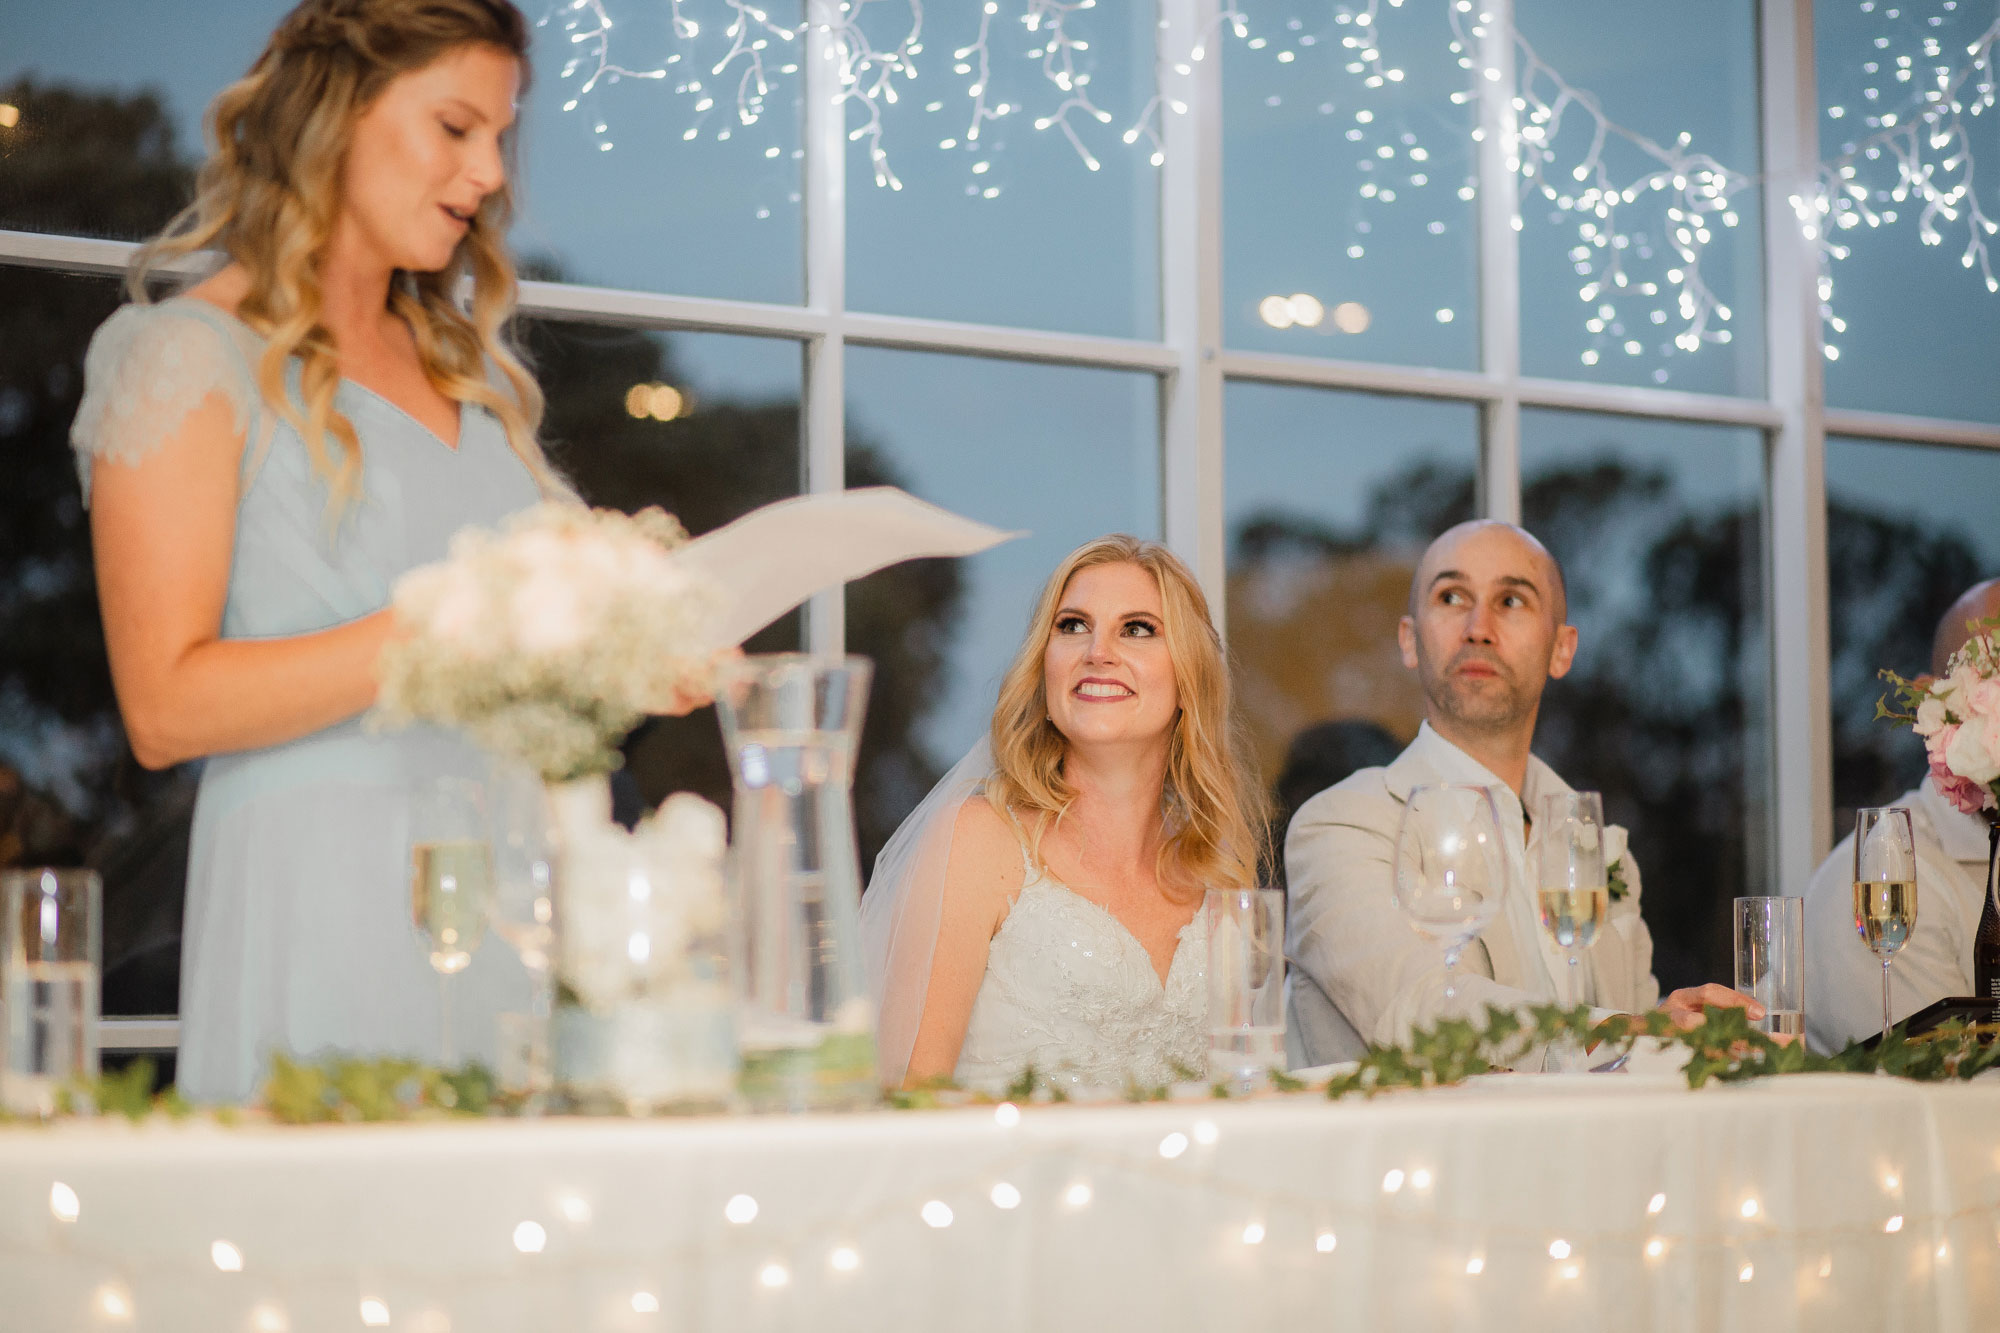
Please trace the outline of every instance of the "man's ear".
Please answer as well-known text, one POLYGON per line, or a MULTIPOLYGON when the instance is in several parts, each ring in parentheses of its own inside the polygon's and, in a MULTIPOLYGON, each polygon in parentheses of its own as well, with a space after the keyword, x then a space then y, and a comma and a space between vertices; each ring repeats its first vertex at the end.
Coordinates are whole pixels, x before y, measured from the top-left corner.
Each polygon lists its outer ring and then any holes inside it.
POLYGON ((1551 679, 1560 679, 1570 671, 1578 645, 1578 634, 1575 625, 1566 623, 1558 627, 1552 650, 1548 674, 1551 679))
POLYGON ((1416 670, 1418 666, 1416 634, 1413 618, 1405 614, 1398 622, 1397 633, 1402 662, 1407 669, 1416 670))

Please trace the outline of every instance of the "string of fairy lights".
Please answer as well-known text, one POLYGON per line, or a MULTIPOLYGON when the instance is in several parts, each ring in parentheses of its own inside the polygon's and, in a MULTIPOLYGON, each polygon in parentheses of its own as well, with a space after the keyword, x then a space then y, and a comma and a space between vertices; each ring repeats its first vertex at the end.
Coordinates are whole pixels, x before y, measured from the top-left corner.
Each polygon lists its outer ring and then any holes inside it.
MULTIPOLYGON (((1103 16, 1096 0, 979 0, 970 41, 927 50, 925 0, 843 0, 826 8, 824 38, 851 141, 864 145, 877 187, 903 189, 892 163, 890 110, 909 100, 946 123, 935 148, 967 155, 966 195, 993 200, 1007 189, 994 140, 1007 121, 1063 136, 1086 171, 1100 171, 1112 137, 1165 163, 1165 119, 1188 108, 1169 88, 1228 41, 1280 68, 1332 50, 1344 87, 1326 87, 1322 113, 1340 108, 1358 182, 1342 248, 1350 261, 1363 261, 1389 206, 1414 205, 1433 236, 1448 230, 1446 192, 1467 203, 1478 195, 1476 176, 1441 179, 1437 118, 1408 115, 1412 50, 1397 51, 1385 12, 1440 4, 1450 23, 1449 55, 1464 78, 1450 102, 1477 105, 1483 87, 1504 77, 1481 53, 1512 47, 1514 127, 1505 154, 1527 203, 1575 235, 1568 249, 1586 336, 1583 365, 1655 356, 1654 381, 1667 382, 1673 358, 1732 341, 1733 310, 1702 269, 1714 245, 1741 225, 1762 178, 1698 147, 1688 132, 1657 138, 1612 119, 1595 93, 1570 83, 1489 0, 1355 0, 1317 18, 1256 22, 1233 0, 1222 0, 1206 25, 1174 50, 1162 19, 1150 93, 1126 120, 1094 85, 1103 16)), ((1826 356, 1837 360, 1846 323, 1833 309, 1833 266, 1852 252, 1843 234, 1912 217, 1923 246, 1963 236, 1962 264, 2000 293, 1987 243, 2000 224, 1978 197, 1973 121, 1996 106, 1993 54, 2000 16, 1974 40, 1951 37, 1971 0, 1859 0, 1859 15, 1871 28, 1862 105, 1823 108, 1834 133, 1857 123, 1863 132, 1823 162, 1816 187, 1789 200, 1819 253, 1826 356)), ((564 110, 589 116, 600 150, 613 148, 609 123, 594 102, 604 85, 628 79, 665 80, 692 108, 682 138, 727 140, 769 120, 775 89, 800 75, 808 29, 798 0, 784 19, 773 0, 667 0, 673 49, 655 64, 621 64, 613 0, 561 0, 544 20, 569 43, 564 110)), ((1275 328, 1320 326, 1316 300, 1270 297, 1261 313, 1275 328)))

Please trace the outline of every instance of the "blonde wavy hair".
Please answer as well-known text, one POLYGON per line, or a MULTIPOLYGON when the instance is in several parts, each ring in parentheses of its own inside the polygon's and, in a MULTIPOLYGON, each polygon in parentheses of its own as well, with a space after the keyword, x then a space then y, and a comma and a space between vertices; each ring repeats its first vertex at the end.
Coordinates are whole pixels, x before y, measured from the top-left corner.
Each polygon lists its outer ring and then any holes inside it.
POLYGON ((1066 589, 1076 572, 1099 565, 1130 562, 1151 574, 1161 594, 1163 628, 1181 708, 1172 729, 1162 801, 1166 832, 1155 867, 1161 885, 1172 895, 1256 884, 1266 853, 1267 804, 1234 717, 1228 659, 1200 587, 1184 564, 1163 545, 1116 533, 1084 544, 1063 560, 1045 585, 1032 615, 1028 633, 1002 682, 990 731, 996 769, 984 788, 988 800, 1003 816, 1022 811, 1040 814, 1030 834, 1030 856, 1041 867, 1040 836, 1066 814, 1077 796, 1062 774, 1068 742, 1048 716, 1043 658, 1066 589))
MULTIPOLYGON (((236 314, 266 340, 256 371, 261 396, 303 439, 314 470, 329 488, 329 517, 337 517, 362 495, 362 450, 353 424, 333 405, 341 374, 333 335, 322 323, 320 266, 340 208, 340 174, 356 122, 391 80, 466 45, 489 45, 519 60, 525 87, 529 31, 521 13, 507 0, 304 0, 282 20, 247 75, 218 94, 207 112, 213 151, 200 170, 194 201, 136 254, 126 284, 134 301, 146 302, 148 274, 158 262, 217 247, 249 274, 249 289, 236 314), (286 392, 285 369, 294 356, 301 362, 300 402, 286 392)), ((486 198, 446 267, 434 272, 397 272, 388 306, 410 326, 427 379, 448 399, 487 408, 501 422, 511 447, 547 494, 569 494, 536 442, 544 397, 505 333, 518 294, 514 267, 503 242, 514 204, 509 183, 486 198), (469 312, 456 302, 463 277, 472 278, 469 312), (505 393, 486 379, 489 360, 508 381, 505 393)), ((512 129, 503 142, 510 184, 516 154, 512 129)))

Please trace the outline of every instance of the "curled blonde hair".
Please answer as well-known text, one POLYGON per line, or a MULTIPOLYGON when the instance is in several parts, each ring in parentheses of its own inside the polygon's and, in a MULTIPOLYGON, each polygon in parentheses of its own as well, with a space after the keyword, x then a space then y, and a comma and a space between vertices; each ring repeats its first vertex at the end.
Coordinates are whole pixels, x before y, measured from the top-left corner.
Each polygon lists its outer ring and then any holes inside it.
POLYGON ((1172 894, 1256 884, 1266 848, 1266 802, 1234 717, 1227 657, 1200 587, 1185 565, 1163 545, 1118 533, 1088 542, 1066 556, 1045 585, 1031 618, 1028 634, 1002 681, 990 731, 996 771, 986 784, 986 799, 1004 816, 1020 810, 1040 814, 1030 833, 1030 854, 1039 867, 1041 833, 1064 817, 1077 795, 1062 773, 1068 742, 1048 717, 1043 657, 1065 592, 1076 572, 1116 562, 1138 565, 1152 576, 1161 594, 1163 628, 1181 708, 1173 726, 1162 799, 1166 832, 1155 867, 1160 884, 1172 894))
MULTIPOLYGON (((334 337, 323 323, 320 266, 340 208, 340 175, 356 122, 391 80, 468 44, 494 47, 520 61, 525 85, 529 32, 521 13, 507 0, 304 0, 282 20, 247 75, 217 95, 207 112, 213 151, 200 170, 194 201, 136 254, 126 283, 133 300, 144 302, 150 269, 162 261, 216 246, 247 272, 250 287, 236 314, 266 340, 255 372, 262 399, 301 435, 315 472, 329 488, 329 516, 338 516, 362 495, 362 449, 351 421, 333 405, 341 376, 334 337), (285 371, 292 357, 301 360, 300 402, 286 392, 285 371)), ((546 493, 568 494, 535 439, 544 408, 541 392, 504 332, 514 310, 518 282, 503 240, 514 207, 509 183, 484 200, 446 267, 433 272, 398 271, 390 287, 389 308, 410 326, 427 380, 449 399, 486 408, 501 422, 511 447, 546 493), (466 275, 471 277, 471 308, 462 311, 455 298, 466 275), (508 382, 504 393, 486 379, 489 360, 508 382)), ((511 183, 515 153, 512 129, 502 142, 511 183)))

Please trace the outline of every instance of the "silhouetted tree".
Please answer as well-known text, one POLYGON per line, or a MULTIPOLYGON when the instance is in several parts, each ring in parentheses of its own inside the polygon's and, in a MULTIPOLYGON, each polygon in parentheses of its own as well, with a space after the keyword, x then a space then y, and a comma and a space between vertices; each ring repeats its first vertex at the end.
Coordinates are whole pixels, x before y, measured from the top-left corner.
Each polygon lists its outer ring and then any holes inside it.
MULTIPOLYGON (((97 610, 89 533, 66 437, 82 392, 82 358, 92 331, 121 301, 118 281, 0 266, 0 456, 5 458, 5 483, 0 485, 0 770, 0 790, 0 863, 91 863, 105 873, 105 1011, 170 1012, 175 1004, 179 922, 192 772, 146 773, 133 761, 117 717, 97 610)), ((91 95, 23 80, 0 89, 0 99, 20 109, 19 122, 0 134, 0 226, 121 237, 142 236, 160 227, 190 197, 192 172, 176 151, 172 127, 158 98, 91 95)))

